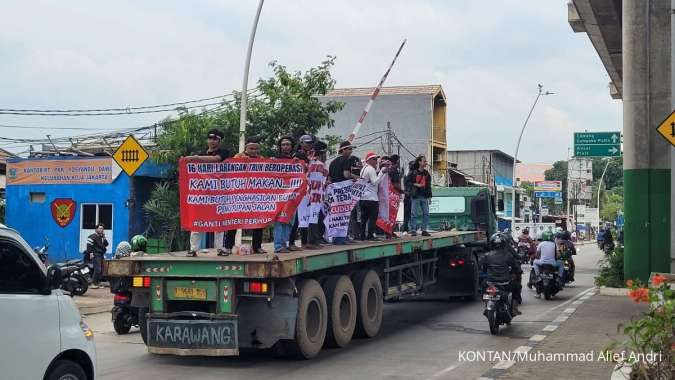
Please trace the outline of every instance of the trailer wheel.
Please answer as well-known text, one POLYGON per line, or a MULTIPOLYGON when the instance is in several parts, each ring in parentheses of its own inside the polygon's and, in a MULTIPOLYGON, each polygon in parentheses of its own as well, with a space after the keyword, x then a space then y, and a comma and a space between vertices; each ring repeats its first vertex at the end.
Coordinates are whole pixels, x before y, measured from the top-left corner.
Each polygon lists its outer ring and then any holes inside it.
POLYGON ((147 345, 147 337, 148 333, 147 328, 147 322, 146 313, 148 312, 148 308, 143 307, 139 307, 138 310, 139 329, 143 343, 147 345))
POLYGON ((358 336, 370 338, 376 336, 381 328, 383 311, 383 292, 381 282, 376 272, 372 270, 358 272, 355 277, 356 293, 358 307, 357 316, 356 332, 358 336))
POLYGON ((480 291, 481 287, 480 285, 479 270, 479 263, 475 255, 471 253, 471 264, 473 268, 472 273, 472 293, 466 297, 466 301, 473 301, 477 300, 480 295, 480 291))
POLYGON ((298 308, 296 320, 295 335, 295 339, 289 342, 285 345, 294 356, 303 359, 310 359, 316 356, 321 350, 326 338, 328 315, 328 309, 326 301, 326 297, 323 290, 317 281, 312 279, 307 279, 299 287, 298 308))
POLYGON ((336 275, 328 278, 324 284, 324 291, 327 299, 328 311, 327 338, 327 346, 332 347, 344 347, 351 341, 356 325, 357 306, 355 289, 350 278, 344 275, 336 275))

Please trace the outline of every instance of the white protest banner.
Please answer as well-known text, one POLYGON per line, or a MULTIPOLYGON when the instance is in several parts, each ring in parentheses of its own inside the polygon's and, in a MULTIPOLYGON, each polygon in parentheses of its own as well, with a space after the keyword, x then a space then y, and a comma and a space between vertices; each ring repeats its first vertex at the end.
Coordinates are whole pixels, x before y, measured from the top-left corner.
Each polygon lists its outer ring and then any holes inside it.
POLYGON ((305 195, 299 204, 297 209, 298 217, 298 223, 299 228, 306 228, 309 226, 310 216, 309 199, 309 195, 305 195))
POLYGON ((326 235, 329 237, 347 237, 348 231, 351 212, 362 195, 366 188, 366 182, 362 180, 355 181, 349 180, 329 184, 326 189, 325 198, 327 206, 327 212, 324 221, 326 228, 326 235))

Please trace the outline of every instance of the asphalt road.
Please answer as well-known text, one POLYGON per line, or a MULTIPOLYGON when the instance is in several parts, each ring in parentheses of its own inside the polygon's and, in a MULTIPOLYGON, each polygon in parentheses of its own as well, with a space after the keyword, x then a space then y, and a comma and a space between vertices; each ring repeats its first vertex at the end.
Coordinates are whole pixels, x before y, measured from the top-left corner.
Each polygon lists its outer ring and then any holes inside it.
MULTIPOLYGON (((98 379, 247 379, 370 379, 462 379, 479 377, 493 366, 495 362, 468 362, 469 355, 460 356, 460 351, 510 351, 523 344, 557 316, 563 308, 593 286, 593 276, 602 253, 595 245, 578 246, 576 283, 574 288, 566 288, 550 301, 534 298, 534 292, 523 287, 522 315, 513 320, 512 326, 503 327, 498 336, 490 335, 487 321, 482 314, 483 302, 448 301, 418 298, 385 305, 383 328, 377 338, 355 340, 345 349, 326 349, 315 359, 308 361, 280 359, 267 352, 246 354, 238 357, 215 358, 163 356, 148 354, 136 329, 126 336, 117 336, 113 330, 109 314, 88 315, 87 321, 94 330, 98 356, 98 379)), ((526 281, 529 266, 523 266, 526 281)))

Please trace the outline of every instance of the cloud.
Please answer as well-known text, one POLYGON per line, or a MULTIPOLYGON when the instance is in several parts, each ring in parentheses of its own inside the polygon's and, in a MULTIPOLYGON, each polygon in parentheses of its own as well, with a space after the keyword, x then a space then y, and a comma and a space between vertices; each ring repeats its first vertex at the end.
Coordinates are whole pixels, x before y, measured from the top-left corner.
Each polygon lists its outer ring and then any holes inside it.
MULTIPOLYGON (((573 33, 566 20, 566 3, 534 0, 494 2, 487 7, 481 2, 415 1, 399 0, 355 1, 266 0, 255 42, 250 78, 252 85, 257 78, 271 74, 267 63, 274 60, 294 70, 307 70, 330 54, 339 57, 334 72, 338 87, 375 86, 404 37, 409 40, 386 85, 442 84, 448 98, 449 148, 495 148, 513 154, 518 133, 536 94, 536 83, 542 83, 557 95, 542 98, 528 126, 520 155, 525 161, 549 162, 566 157, 572 130, 615 129, 619 123, 616 103, 609 98, 606 74, 586 36, 573 33)), ((222 94, 240 88, 246 47, 257 1, 140 1, 94 2, 81 0, 67 3, 42 1, 28 2, 15 1, 3 4, 3 24, 0 36, 0 57, 4 64, 0 76, 0 103, 3 107, 44 108, 143 105, 222 94)), ((0 115, 0 124, 106 127, 128 127, 152 123, 164 115, 66 119, 12 117, 0 115)), ((47 132, 21 130, 21 137, 38 137, 47 132)))

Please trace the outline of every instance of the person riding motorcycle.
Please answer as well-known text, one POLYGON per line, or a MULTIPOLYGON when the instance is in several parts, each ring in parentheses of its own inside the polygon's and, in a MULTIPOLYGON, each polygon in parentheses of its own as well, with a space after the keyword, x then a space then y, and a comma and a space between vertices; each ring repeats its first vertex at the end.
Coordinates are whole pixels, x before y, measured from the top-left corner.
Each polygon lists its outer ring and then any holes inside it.
POLYGON ((614 247, 613 237, 610 229, 609 228, 605 230, 605 231, 602 242, 601 249, 604 250, 606 246, 614 247))
POLYGON ((562 260, 567 259, 569 266, 569 282, 574 282, 575 263, 572 256, 577 254, 576 249, 571 239, 571 234, 567 231, 563 231, 560 235, 557 244, 558 252, 562 260))
POLYGON ((536 252, 536 247, 535 242, 529 234, 529 230, 528 228, 524 228, 521 234, 518 238, 518 246, 522 245, 527 247, 529 256, 531 262, 534 258, 534 256, 536 252))
POLYGON ((512 307, 515 316, 522 314, 518 308, 518 304, 522 303, 521 292, 522 286, 519 280, 522 270, 519 263, 515 259, 513 254, 509 251, 507 237, 503 233, 497 232, 491 236, 490 241, 491 250, 481 258, 481 270, 487 274, 486 281, 496 283, 509 283, 508 287, 514 301, 512 307))
POLYGON ((534 260, 533 267, 536 279, 539 275, 541 265, 546 264, 553 265, 558 271, 558 280, 562 279, 564 271, 564 268, 560 259, 559 261, 559 255, 554 242, 553 234, 547 231, 542 234, 541 242, 537 247, 536 255, 537 259, 534 260))

